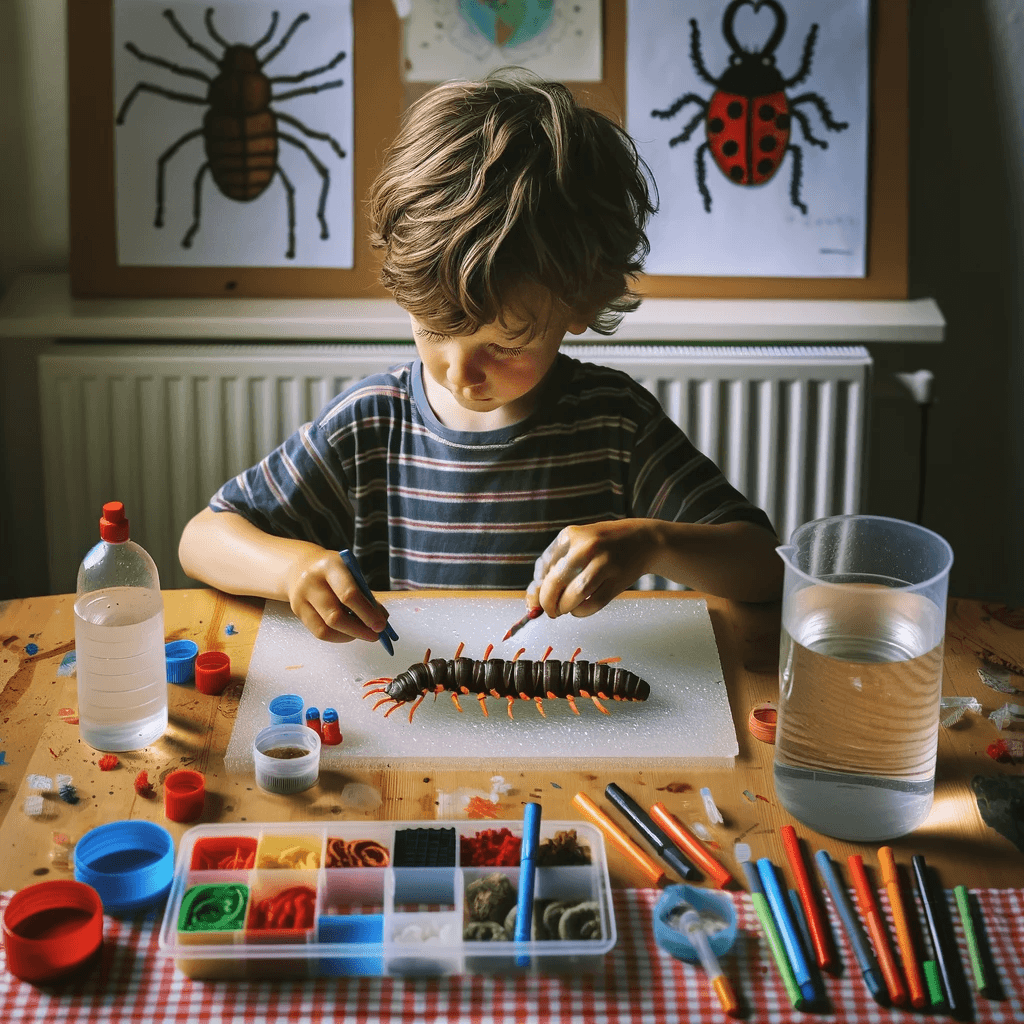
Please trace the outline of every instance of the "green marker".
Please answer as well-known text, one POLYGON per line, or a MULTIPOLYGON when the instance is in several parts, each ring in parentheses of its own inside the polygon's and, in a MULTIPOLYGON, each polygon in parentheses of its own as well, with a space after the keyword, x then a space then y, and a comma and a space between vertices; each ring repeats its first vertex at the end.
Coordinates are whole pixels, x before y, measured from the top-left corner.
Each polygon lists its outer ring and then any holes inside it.
POLYGON ((959 885, 953 888, 954 894, 961 918, 963 929, 969 952, 975 983, 979 991, 984 992, 987 985, 984 962, 981 956, 979 944, 970 907, 967 889, 964 885, 959 885))
POLYGON ((741 865, 747 880, 753 906, 763 930, 785 988, 794 1008, 799 1010, 804 1008, 806 1002, 797 983, 766 897, 755 865, 748 861, 742 861, 741 865))

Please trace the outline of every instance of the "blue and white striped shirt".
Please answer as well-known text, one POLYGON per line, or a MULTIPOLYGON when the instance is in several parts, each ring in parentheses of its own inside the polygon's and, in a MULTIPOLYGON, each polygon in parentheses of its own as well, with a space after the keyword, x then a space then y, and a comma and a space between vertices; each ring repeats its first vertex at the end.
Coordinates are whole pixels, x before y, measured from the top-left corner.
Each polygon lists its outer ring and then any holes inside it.
POLYGON ((234 511, 269 534, 311 541, 327 549, 352 548, 373 590, 436 588, 525 590, 532 579, 534 562, 563 526, 635 517, 707 524, 745 519, 772 530, 766 514, 748 502, 690 442, 647 390, 621 371, 579 361, 562 353, 558 357, 531 416, 512 426, 480 433, 452 430, 439 423, 424 395, 419 359, 371 376, 350 387, 258 464, 223 485, 209 504, 214 511, 234 511))

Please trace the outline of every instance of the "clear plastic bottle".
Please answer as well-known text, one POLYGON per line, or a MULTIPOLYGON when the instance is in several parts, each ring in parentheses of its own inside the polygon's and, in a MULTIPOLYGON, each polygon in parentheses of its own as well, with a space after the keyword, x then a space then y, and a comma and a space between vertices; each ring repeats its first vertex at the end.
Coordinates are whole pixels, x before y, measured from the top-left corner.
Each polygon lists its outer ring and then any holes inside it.
POLYGON ((79 569, 75 607, 75 634, 80 738, 100 751, 123 751, 143 748, 163 735, 168 725, 168 703, 162 599, 157 568, 149 553, 129 538, 129 525, 122 502, 105 503, 99 524, 101 540, 86 555, 79 569))

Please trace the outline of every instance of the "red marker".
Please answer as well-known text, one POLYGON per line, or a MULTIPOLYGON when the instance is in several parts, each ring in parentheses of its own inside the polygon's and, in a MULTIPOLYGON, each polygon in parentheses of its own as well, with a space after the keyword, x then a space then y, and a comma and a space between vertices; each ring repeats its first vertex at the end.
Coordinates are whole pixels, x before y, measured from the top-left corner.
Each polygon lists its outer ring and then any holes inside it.
POLYGON ((897 1006, 907 1005, 908 994, 893 953, 886 927, 865 871, 862 856, 852 854, 848 859, 848 865, 860 910, 875 948, 875 954, 884 978, 891 1002, 897 1006))
POLYGON ((816 961, 820 968, 827 969, 833 962, 831 945, 828 939, 828 933, 819 904, 815 898, 815 894, 795 830, 792 825, 785 825, 780 828, 785 853, 797 887, 806 918, 816 961))
POLYGON ((520 630, 529 622, 543 614, 543 608, 540 606, 536 606, 510 627, 503 638, 502 642, 506 641, 516 634, 520 630))

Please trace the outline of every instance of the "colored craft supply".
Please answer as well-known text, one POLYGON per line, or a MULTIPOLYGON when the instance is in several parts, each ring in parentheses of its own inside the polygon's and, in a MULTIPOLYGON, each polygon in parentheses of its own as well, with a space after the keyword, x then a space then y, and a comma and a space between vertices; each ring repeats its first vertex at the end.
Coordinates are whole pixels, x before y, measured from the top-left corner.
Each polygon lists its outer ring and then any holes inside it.
POLYGON ((308 707, 305 712, 306 725, 319 735, 323 739, 322 727, 319 709, 315 707, 308 707))
POLYGON ((912 866, 918 892, 936 959, 946 1004, 951 1014, 957 1010, 958 1004, 952 975, 954 951, 947 942, 943 932, 938 903, 940 897, 931 884, 925 859, 920 855, 912 855, 912 866))
POLYGON ((691 908, 684 912, 680 921, 682 931, 686 934, 697 951, 702 965, 707 974, 724 1012, 730 1016, 738 1016, 738 1003, 729 980, 722 970, 712 950, 698 914, 691 908))
POLYGON ((892 950, 886 926, 865 871, 862 856, 852 854, 847 861, 861 914, 866 923, 868 932, 871 937, 891 1002, 896 1006, 905 1006, 908 1001, 908 993, 892 950))
MULTIPOLYGON (((348 569, 363 595, 374 604, 378 604, 362 572, 354 555, 349 548, 339 552, 341 558, 348 569)), ((394 655, 393 640, 398 640, 399 636, 388 621, 385 627, 378 635, 378 639, 389 655, 394 655)))
POLYGON ((324 745, 332 746, 340 744, 343 740, 337 711, 332 708, 326 708, 323 714, 322 737, 324 745))
POLYGON ((808 1003, 814 1003, 817 999, 818 995, 807 959, 804 953, 797 926, 790 912, 785 895, 779 883, 775 866, 769 858, 762 858, 757 861, 757 867, 764 892, 769 904, 781 937, 793 974, 802 996, 808 1003))
POLYGON ((709 787, 702 787, 699 792, 702 799, 703 805, 710 824, 720 824, 724 823, 724 819, 714 799, 709 787))
POLYGON ((676 849, 668 835, 657 825, 638 803, 613 782, 606 786, 605 795, 657 851, 658 856, 685 880, 696 878, 697 872, 693 865, 676 849))
POLYGON ((47 984, 61 981, 92 962, 99 952, 103 941, 103 906, 99 895, 93 887, 77 881, 58 879, 32 884, 13 894, 3 914, 2 928, 7 970, 18 979, 35 984, 47 984))
POLYGON ((214 883, 194 886, 187 890, 182 900, 177 926, 178 930, 186 933, 232 931, 239 931, 244 928, 249 895, 248 886, 240 883, 214 883))
POLYGON ((925 984, 922 970, 914 944, 906 903, 904 899, 892 848, 888 846, 881 846, 878 851, 881 879, 887 890, 900 954, 909 989, 911 1005, 916 1009, 922 1009, 929 1005, 929 999, 925 984))
POLYGON ((205 802, 205 779, 202 773, 193 770, 184 769, 170 772, 164 780, 164 800, 165 816, 170 820, 181 823, 194 821, 202 815, 205 802))
POLYGON ((197 691, 207 695, 218 695, 222 693, 230 681, 231 670, 230 659, 227 654, 217 651, 206 651, 197 656, 195 664, 195 686, 197 691))
POLYGON ((303 720, 302 714, 304 702, 301 696, 294 694, 283 694, 273 697, 268 706, 269 721, 271 725, 301 724, 303 720))
POLYGON ((573 797, 573 804, 605 834, 635 866, 648 877, 655 886, 659 886, 665 879, 665 872, 642 850, 581 790, 573 797))
POLYGON ((725 888, 735 881, 727 869, 721 864, 687 831, 685 827, 661 802, 657 802, 650 808, 650 815, 654 822, 661 827, 674 843, 694 861, 698 867, 710 877, 719 888, 725 888))
POLYGON ((984 993, 988 985, 985 965, 981 952, 980 945, 971 909, 968 892, 964 885, 957 885, 953 890, 961 920, 965 938, 967 944, 975 983, 979 991, 984 993))
POLYGON ((503 643, 515 635, 528 623, 543 614, 543 608, 537 605, 529 611, 521 618, 514 623, 508 630, 502 639, 503 643))
POLYGON ((846 888, 839 877, 837 869, 826 850, 819 850, 815 855, 815 861, 827 886, 869 992, 879 1005, 888 1006, 889 1000, 882 973, 858 918, 849 899, 846 888))
POLYGON ((805 860, 794 827, 788 824, 779 828, 786 857, 795 882, 806 920, 816 963, 823 969, 828 969, 833 962, 833 952, 819 903, 811 883, 805 860))
MULTIPOLYGON (((538 847, 541 816, 541 805, 535 802, 527 802, 524 808, 523 827, 516 916, 513 938, 515 942, 525 942, 530 940, 533 915, 533 908, 536 871, 536 860, 538 847)), ((517 965, 526 966, 530 960, 521 956, 517 958, 517 965)))

